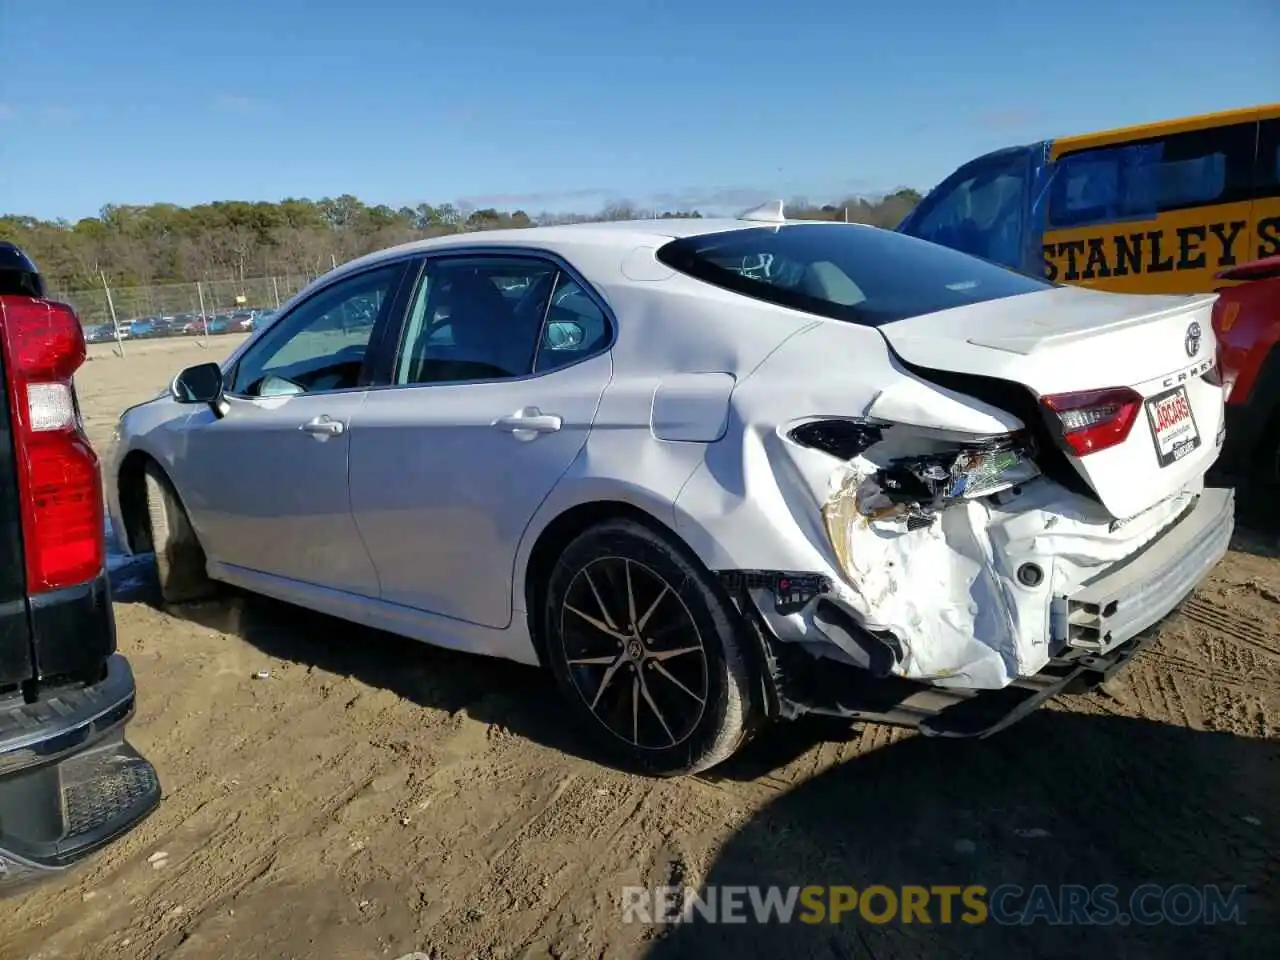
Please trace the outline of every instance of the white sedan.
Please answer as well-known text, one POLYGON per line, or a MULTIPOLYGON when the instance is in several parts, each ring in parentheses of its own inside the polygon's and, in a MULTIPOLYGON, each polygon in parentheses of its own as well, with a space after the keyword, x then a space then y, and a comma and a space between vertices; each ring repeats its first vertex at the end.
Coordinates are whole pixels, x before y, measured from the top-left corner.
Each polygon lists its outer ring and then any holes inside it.
POLYGON ((185 369, 164 395, 124 412, 106 474, 113 523, 132 552, 155 551, 164 599, 172 604, 203 596, 216 581, 443 646, 549 667, 564 695, 566 719, 597 735, 618 763, 659 775, 702 770, 730 756, 763 720, 812 712, 914 726, 934 735, 988 735, 1059 692, 1089 688, 1126 662, 1224 554, 1233 528, 1233 493, 1204 485, 1223 438, 1223 395, 1209 313, 1215 297, 1132 297, 1054 285, 924 241, 860 225, 785 221, 777 204, 733 219, 687 219, 548 227, 443 237, 386 250, 339 267, 299 294, 224 362, 185 369))

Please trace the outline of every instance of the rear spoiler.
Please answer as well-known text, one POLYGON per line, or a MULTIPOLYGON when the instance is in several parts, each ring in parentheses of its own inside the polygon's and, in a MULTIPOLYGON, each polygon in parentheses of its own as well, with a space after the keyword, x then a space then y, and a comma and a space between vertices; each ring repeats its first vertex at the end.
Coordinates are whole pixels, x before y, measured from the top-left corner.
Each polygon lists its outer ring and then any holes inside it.
POLYGON ((1228 268, 1215 274, 1215 278, 1220 280, 1245 282, 1272 279, 1280 276, 1280 255, 1276 255, 1228 268))

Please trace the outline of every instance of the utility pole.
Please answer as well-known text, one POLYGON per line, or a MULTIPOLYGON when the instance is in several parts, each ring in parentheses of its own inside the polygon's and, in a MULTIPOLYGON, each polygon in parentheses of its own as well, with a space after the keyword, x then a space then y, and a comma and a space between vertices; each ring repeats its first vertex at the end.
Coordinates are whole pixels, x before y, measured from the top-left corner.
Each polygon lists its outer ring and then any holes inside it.
POLYGON ((100 276, 103 285, 109 311, 112 321, 113 328, 120 357, 124 358, 125 352, 111 292, 105 276, 105 272, 100 270, 100 276))
POLYGON ((203 327, 203 341, 201 345, 204 349, 208 347, 208 319, 205 307, 202 285, 201 281, 197 281, 197 289, 201 316, 203 327))

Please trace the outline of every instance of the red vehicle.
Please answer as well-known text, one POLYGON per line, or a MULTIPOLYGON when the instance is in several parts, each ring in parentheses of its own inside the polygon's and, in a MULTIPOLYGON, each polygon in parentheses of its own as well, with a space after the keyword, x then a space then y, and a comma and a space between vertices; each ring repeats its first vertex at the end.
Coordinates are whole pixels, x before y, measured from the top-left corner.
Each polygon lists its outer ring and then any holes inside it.
POLYGON ((125 727, 134 714, 136 689, 129 663, 117 650, 104 543, 105 519, 98 461, 84 433, 73 378, 87 357, 81 324, 71 307, 45 299, 43 281, 31 260, 14 245, 0 240, 0 897, 65 869, 133 828, 158 805, 161 792, 154 768, 125 740, 125 727))
POLYGON ((1220 364, 1224 381, 1231 384, 1226 407, 1227 434, 1221 461, 1222 469, 1240 478, 1280 484, 1280 290, 1280 254, 1223 270, 1215 277, 1237 284, 1220 288, 1212 322, 1219 342, 1220 364))

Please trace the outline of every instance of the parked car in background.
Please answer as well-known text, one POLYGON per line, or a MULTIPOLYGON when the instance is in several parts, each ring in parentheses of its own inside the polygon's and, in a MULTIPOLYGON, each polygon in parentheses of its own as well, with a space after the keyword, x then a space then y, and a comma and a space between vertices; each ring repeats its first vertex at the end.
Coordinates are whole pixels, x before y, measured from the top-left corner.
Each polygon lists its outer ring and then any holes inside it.
POLYGON ((124 321, 121 326, 129 331, 129 336, 134 339, 149 338, 155 331, 158 318, 154 317, 145 317, 124 321))
MULTIPOLYGON (((86 343, 116 342, 117 332, 114 325, 108 323, 90 325, 85 328, 84 332, 86 343)), ((119 332, 121 339, 129 339, 129 331, 127 327, 122 327, 119 332)))
POLYGON ((206 331, 210 334, 217 334, 229 332, 232 327, 230 315, 220 314, 207 317, 202 317, 198 315, 184 324, 180 331, 182 335, 203 335, 206 331))
POLYGON ((71 307, 44 299, 44 284, 34 264, 14 245, 0 241, 0 897, 30 882, 58 873, 135 827, 160 801, 160 786, 153 767, 125 741, 125 729, 134 712, 136 691, 128 661, 117 652, 113 611, 105 566, 104 515, 98 461, 83 431, 73 378, 86 356, 82 326, 71 307))
POLYGON ((549 667, 563 695, 567 721, 591 733, 621 764, 655 774, 689 773, 722 762, 765 720, 813 711, 964 737, 992 734, 1060 691, 1091 688, 1125 665, 1225 552, 1233 529, 1233 493, 1205 485, 1223 437, 1223 396, 1210 317, 1215 297, 1133 297, 1057 285, 903 234, 852 224, 787 222, 778 203, 734 219, 688 219, 546 227, 434 238, 354 260, 313 283, 225 360, 182 370, 166 394, 123 413, 107 472, 112 519, 133 552, 156 551, 160 588, 169 603, 202 597, 217 580, 432 643, 549 667))
POLYGON ((1280 485, 1280 255, 1223 270, 1217 276, 1222 283, 1212 322, 1218 339, 1223 376, 1230 386, 1226 409, 1228 427, 1222 466, 1229 475, 1280 485))
POLYGON ((249 328, 251 330, 256 330, 270 323, 276 316, 277 310, 260 310, 255 312, 249 328))

